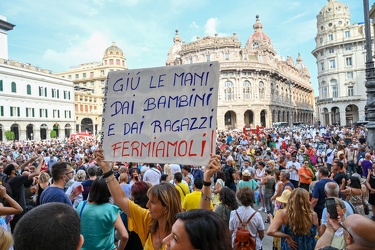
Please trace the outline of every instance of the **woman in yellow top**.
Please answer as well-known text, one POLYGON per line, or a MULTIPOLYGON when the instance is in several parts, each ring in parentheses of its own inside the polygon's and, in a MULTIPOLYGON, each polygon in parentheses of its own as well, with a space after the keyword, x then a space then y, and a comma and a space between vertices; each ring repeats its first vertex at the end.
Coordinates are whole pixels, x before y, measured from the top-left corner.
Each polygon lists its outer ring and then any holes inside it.
POLYGON ((139 236, 145 250, 156 249, 154 250, 166 249, 163 239, 171 233, 172 227, 175 221, 176 214, 182 211, 180 198, 177 189, 172 184, 166 183, 159 184, 152 187, 148 190, 147 195, 149 199, 145 209, 137 205, 126 196, 119 184, 116 180, 110 165, 109 162, 105 162, 101 149, 96 154, 97 158, 97 162, 103 171, 103 178, 105 178, 114 201, 116 205, 120 207, 127 216, 132 219, 133 229, 139 236))

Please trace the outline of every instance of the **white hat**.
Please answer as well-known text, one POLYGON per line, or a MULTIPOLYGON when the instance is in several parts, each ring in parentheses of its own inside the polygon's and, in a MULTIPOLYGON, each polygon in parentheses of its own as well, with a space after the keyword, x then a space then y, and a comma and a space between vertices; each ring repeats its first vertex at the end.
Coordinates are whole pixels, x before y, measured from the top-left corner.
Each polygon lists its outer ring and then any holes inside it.
POLYGON ((244 176, 251 176, 250 171, 249 173, 249 169, 248 171, 247 169, 243 171, 242 174, 244 176))
POLYGON ((271 150, 268 146, 266 150, 267 151, 271 151, 271 150))

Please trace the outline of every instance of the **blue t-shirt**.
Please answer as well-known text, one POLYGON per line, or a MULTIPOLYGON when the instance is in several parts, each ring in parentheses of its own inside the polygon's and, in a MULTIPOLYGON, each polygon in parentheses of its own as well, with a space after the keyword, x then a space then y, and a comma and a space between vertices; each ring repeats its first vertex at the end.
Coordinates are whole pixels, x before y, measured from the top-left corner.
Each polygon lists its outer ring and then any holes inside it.
POLYGON ((328 178, 323 178, 325 179, 322 179, 317 182, 316 183, 313 190, 312 197, 318 199, 317 203, 315 207, 318 209, 324 209, 325 205, 325 201, 326 195, 324 191, 325 184, 329 182, 334 182, 334 181, 328 178))
POLYGON ((53 186, 49 186, 45 189, 44 189, 40 197, 40 204, 43 204, 53 202, 59 202, 67 204, 71 206, 72 206, 72 204, 68 197, 65 193, 63 189, 58 187, 53 186))
POLYGON ((117 248, 114 244, 114 223, 120 210, 117 206, 108 203, 98 204, 92 204, 86 203, 82 211, 82 207, 84 203, 83 200, 76 208, 78 215, 82 214, 81 215, 81 233, 84 237, 84 243, 81 249, 84 250, 93 250, 97 249, 100 250, 104 249, 108 250, 117 248))

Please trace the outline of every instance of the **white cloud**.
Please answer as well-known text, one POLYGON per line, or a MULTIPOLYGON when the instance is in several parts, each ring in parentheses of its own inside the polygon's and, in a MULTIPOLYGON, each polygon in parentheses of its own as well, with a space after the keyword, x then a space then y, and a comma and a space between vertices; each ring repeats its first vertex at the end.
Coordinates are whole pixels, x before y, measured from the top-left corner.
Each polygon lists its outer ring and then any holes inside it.
POLYGON ((205 26, 205 34, 210 36, 214 36, 217 32, 216 30, 217 22, 218 22, 217 18, 209 18, 206 23, 205 26))
POLYGON ((199 29, 200 28, 194 20, 189 26, 190 28, 195 29, 199 29))
POLYGON ((105 49, 111 45, 111 41, 101 33, 97 32, 92 34, 87 40, 77 41, 80 38, 75 37, 71 40, 77 43, 72 43, 67 47, 65 51, 56 51, 52 49, 48 49, 44 52, 42 60, 53 65, 59 65, 66 68, 72 66, 85 62, 101 61, 104 54, 105 49))

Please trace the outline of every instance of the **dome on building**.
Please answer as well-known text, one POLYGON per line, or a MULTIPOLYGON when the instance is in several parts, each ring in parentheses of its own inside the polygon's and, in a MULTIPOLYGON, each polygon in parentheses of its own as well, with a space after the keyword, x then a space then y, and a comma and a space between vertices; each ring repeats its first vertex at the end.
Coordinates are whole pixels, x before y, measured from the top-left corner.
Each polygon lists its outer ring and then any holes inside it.
POLYGON ((173 44, 168 53, 168 56, 166 64, 169 65, 173 64, 175 61, 175 60, 179 58, 178 52, 179 53, 181 49, 182 43, 181 37, 179 35, 178 30, 175 30, 175 35, 173 39, 174 44, 173 44))
POLYGON ((318 30, 323 30, 326 28, 330 28, 342 26, 350 25, 350 10, 348 6, 335 0, 328 0, 328 4, 327 4, 323 7, 319 13, 318 18, 318 30), (326 23, 323 22, 328 22, 326 23))
POLYGON ((110 56, 114 56, 115 55, 123 57, 124 55, 123 51, 118 47, 117 47, 115 42, 112 42, 112 45, 105 50, 104 57, 110 56))
POLYGON ((246 48, 251 49, 256 49, 262 47, 271 47, 272 49, 272 42, 268 35, 263 32, 263 26, 259 19, 259 15, 257 15, 255 24, 253 25, 254 31, 254 32, 249 38, 247 41, 246 46, 246 48))
POLYGON ((295 67, 299 70, 303 70, 301 69, 307 68, 305 64, 304 65, 303 60, 301 56, 300 57, 300 53, 298 53, 298 56, 296 60, 296 64, 295 67))

